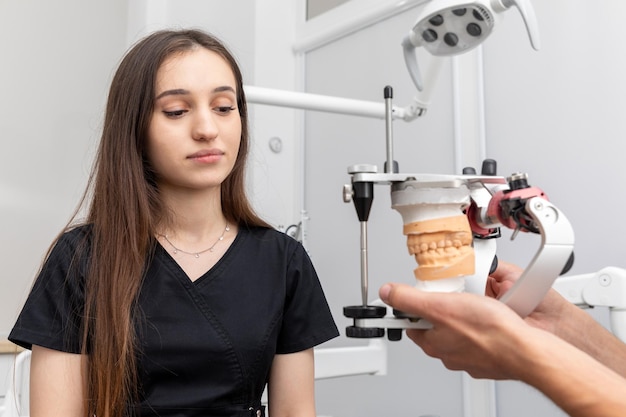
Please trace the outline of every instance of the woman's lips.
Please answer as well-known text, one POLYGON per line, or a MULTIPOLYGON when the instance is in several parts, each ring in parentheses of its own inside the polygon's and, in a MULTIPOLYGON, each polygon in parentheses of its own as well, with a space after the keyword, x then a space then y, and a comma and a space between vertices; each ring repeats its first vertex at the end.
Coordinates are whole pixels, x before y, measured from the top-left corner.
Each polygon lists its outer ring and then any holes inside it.
POLYGON ((224 154, 224 152, 216 149, 212 149, 210 150, 206 150, 200 151, 188 156, 187 158, 198 162, 205 163, 212 163, 216 162, 220 160, 224 154))

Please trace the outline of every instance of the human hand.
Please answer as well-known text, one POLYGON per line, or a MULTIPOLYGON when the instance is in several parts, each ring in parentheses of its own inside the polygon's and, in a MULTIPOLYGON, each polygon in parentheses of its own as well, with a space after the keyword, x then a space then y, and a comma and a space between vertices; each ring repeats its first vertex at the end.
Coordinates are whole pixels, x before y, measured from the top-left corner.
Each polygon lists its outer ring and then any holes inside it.
MULTIPOLYGON (((563 327, 563 320, 567 320, 571 315, 567 312, 575 313, 576 307, 571 304, 553 289, 550 289, 542 301, 532 313, 525 318, 526 322, 533 326, 550 332, 559 336, 560 331, 563 327)), ((499 261, 497 269, 488 277, 485 294, 491 297, 498 298, 511 288, 522 274, 523 269, 513 264, 501 261, 499 261)))
POLYGON ((509 307, 492 298, 466 293, 442 293, 421 291, 411 286, 400 284, 387 284, 380 288, 379 295, 384 302, 396 309, 428 320, 434 326, 430 329, 410 329, 406 331, 407 336, 430 356, 440 359, 449 370, 464 370, 476 378, 505 379, 519 379, 519 375, 523 372, 525 350, 520 348, 528 338, 536 337, 538 331, 529 326, 509 307))

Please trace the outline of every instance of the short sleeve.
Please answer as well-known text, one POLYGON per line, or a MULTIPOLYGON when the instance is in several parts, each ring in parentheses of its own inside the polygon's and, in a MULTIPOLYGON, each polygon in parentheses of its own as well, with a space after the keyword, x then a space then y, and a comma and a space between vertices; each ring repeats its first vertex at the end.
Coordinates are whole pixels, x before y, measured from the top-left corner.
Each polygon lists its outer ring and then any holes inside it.
POLYGON ((51 251, 42 268, 19 316, 9 336, 10 341, 30 350, 34 344, 51 349, 73 353, 80 353, 82 334, 81 330, 84 307, 84 282, 85 262, 75 261, 81 258, 80 251, 84 241, 84 230, 78 228, 62 235, 51 251))
POLYGON ((311 348, 338 336, 338 331, 316 272, 308 255, 299 242, 288 264, 287 277, 287 288, 282 327, 277 344, 277 353, 282 354, 291 353, 311 348))

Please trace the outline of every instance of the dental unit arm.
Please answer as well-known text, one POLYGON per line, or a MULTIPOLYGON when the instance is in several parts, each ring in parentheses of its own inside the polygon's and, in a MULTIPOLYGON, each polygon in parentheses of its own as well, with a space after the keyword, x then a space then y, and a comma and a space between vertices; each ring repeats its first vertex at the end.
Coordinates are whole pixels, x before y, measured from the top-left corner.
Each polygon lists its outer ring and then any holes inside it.
POLYGON ((626 343, 626 269, 610 266, 593 273, 559 277, 552 287, 570 302, 582 308, 607 307, 609 311, 610 326, 612 333, 622 341, 626 343))
MULTIPOLYGON (((384 173, 377 173, 377 166, 364 164, 348 167, 352 182, 344 186, 343 195, 345 202, 353 202, 360 222, 361 232, 361 305, 344 306, 344 316, 353 319, 353 325, 346 328, 347 337, 362 338, 384 337, 386 331, 389 340, 400 340, 403 328, 428 328, 432 325, 420 317, 410 317, 401 312, 393 311, 379 300, 368 304, 368 266, 367 225, 370 209, 373 202, 375 185, 390 185, 392 189, 392 203, 406 221, 407 211, 442 213, 451 206, 458 206, 459 212, 467 216, 473 239, 472 246, 475 253, 475 266, 472 273, 460 277, 464 284, 460 290, 484 295, 487 277, 497 264, 495 239, 500 237, 500 228, 505 227, 514 230, 511 240, 521 231, 541 235, 540 248, 515 284, 499 299, 524 318, 535 309, 557 278, 571 267, 573 260, 574 232, 567 218, 547 197, 541 189, 529 185, 527 174, 517 173, 507 178, 496 176, 496 163, 492 160, 484 160, 481 175, 476 175, 474 168, 465 168, 463 175, 448 175, 413 173, 399 173, 397 163, 393 159, 392 130, 387 126, 387 157, 384 173)), ((390 87, 385 87, 385 100, 390 103, 391 96, 390 87)), ((460 278, 456 275, 450 278, 460 278)))

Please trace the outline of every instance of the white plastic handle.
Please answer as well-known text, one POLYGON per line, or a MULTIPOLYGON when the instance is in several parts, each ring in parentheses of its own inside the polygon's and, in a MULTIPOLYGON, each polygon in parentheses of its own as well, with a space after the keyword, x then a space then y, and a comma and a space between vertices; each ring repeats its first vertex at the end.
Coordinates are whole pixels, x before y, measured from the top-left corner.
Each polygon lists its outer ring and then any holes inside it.
POLYGON ((409 34, 403 39, 402 44, 404 57, 406 66, 412 80, 418 90, 421 91, 423 90, 423 85, 420 72, 417 61, 416 51, 416 47, 413 43, 409 34))
POLYGON ((508 291, 499 297, 500 301, 506 304, 522 317, 526 317, 537 307, 562 271, 573 251, 574 239, 574 233, 571 224, 562 212, 557 209, 552 203, 540 197, 532 197, 526 203, 526 211, 534 220, 541 232, 542 240, 542 245, 531 262, 517 281, 508 291))
POLYGON ((502 4, 506 7, 516 6, 520 13, 525 24, 529 37, 532 48, 538 51, 540 48, 540 40, 539 29, 535 13, 530 0, 502 0, 502 4))
POLYGON ((618 338, 624 342, 626 342, 626 309, 619 309, 615 308, 610 310, 610 318, 611 330, 618 338))

